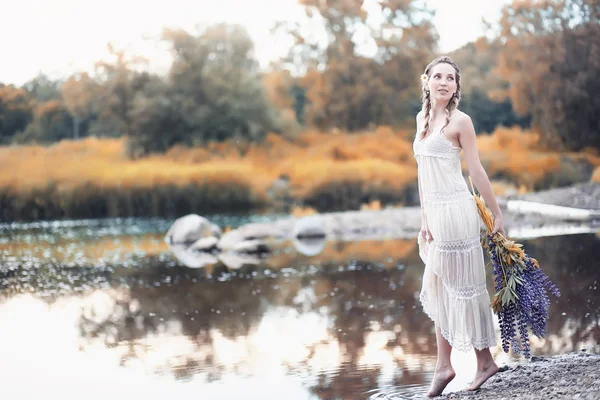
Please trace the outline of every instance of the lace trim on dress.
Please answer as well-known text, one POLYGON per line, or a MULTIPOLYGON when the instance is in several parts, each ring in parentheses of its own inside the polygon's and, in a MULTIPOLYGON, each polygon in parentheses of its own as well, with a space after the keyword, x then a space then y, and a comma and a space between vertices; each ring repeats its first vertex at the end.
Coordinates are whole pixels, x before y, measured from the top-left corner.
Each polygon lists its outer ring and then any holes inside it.
POLYGON ((423 194, 423 201, 429 203, 443 204, 456 203, 462 200, 471 199, 472 197, 471 193, 467 191, 456 191, 447 193, 443 192, 439 192, 427 193, 423 194))
POLYGON ((440 328, 441 334, 448 342, 452 347, 458 350, 463 352, 467 352, 474 348, 478 350, 482 350, 486 348, 495 347, 496 345, 496 339, 494 338, 475 339, 467 340, 459 340, 458 338, 454 338, 450 331, 446 329, 440 328))
POLYGON ((457 288, 450 288, 444 284, 445 287, 452 297, 459 300, 471 300, 477 297, 484 295, 489 296, 487 291, 487 287, 484 282, 484 284, 465 287, 457 288))
POLYGON ((459 153, 450 151, 442 153, 417 150, 414 153, 414 157, 417 158, 417 156, 421 156, 434 157, 448 159, 459 156, 459 153))
MULTIPOLYGON (((456 338, 451 334, 449 330, 440 326, 440 331, 442 335, 452 347, 460 351, 467 352, 474 348, 480 350, 496 346, 497 343, 495 337, 490 337, 479 339, 473 338, 469 340, 456 338)), ((424 306, 428 303, 427 292, 421 292, 420 297, 420 302, 424 305, 423 310, 434 323, 436 322, 436 317, 424 306)))
MULTIPOLYGON (((455 145, 443 134, 443 129, 437 129, 433 129, 424 139, 418 132, 415 136, 413 143, 413 150, 415 158, 419 155, 431 157, 444 158, 458 157, 463 148, 453 146, 455 145)), ((449 117, 452 119, 455 114, 449 117)))
POLYGON ((462 239, 453 241, 438 241, 436 246, 438 251, 445 253, 465 252, 481 247, 480 236, 478 235, 466 239, 462 239))
POLYGON ((454 300, 467 301, 471 301, 477 297, 484 296, 489 299, 489 294, 485 282, 480 284, 468 286, 456 287, 452 287, 447 284, 442 278, 441 280, 442 284, 450 297, 454 300))

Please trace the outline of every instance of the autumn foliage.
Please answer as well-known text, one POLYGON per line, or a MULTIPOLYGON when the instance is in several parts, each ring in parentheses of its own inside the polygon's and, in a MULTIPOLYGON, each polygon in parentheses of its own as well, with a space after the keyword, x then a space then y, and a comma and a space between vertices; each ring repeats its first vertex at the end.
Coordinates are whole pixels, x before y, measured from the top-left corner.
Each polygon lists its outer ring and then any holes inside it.
MULTIPOLYGON (((376 130, 350 134, 340 132, 336 134, 308 131, 291 140, 274 134, 268 135, 263 144, 240 145, 235 141, 215 142, 201 148, 175 147, 161 155, 153 155, 140 160, 132 160, 124 154, 125 140, 88 138, 80 141, 63 141, 50 147, 24 146, 0 148, 0 167, 4 172, 0 177, 0 202, 3 220, 97 216, 152 216, 179 215, 188 212, 240 211, 272 206, 272 199, 269 194, 274 182, 284 175, 288 180, 287 193, 293 206, 313 208, 318 211, 349 209, 358 209, 369 203, 384 206, 416 205, 418 201, 416 182, 416 163, 412 154, 412 133, 381 127, 376 130)), ((572 163, 581 162, 600 167, 600 158, 590 153, 571 155, 537 150, 539 135, 514 128, 502 128, 490 135, 479 135, 478 142, 481 158, 498 194, 504 194, 507 190, 524 191, 553 186, 560 179, 573 182, 583 179, 579 173, 568 168, 572 163)))

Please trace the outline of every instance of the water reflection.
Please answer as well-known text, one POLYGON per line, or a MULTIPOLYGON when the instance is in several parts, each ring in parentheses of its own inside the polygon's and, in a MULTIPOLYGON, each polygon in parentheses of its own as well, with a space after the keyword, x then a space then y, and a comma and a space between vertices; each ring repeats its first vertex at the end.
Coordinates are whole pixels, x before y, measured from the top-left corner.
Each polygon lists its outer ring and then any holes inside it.
MULTIPOLYGON (((417 315, 415 295, 419 278, 405 269, 390 269, 345 271, 333 274, 302 275, 271 274, 249 278, 240 275, 223 282, 183 280, 142 274, 130 277, 128 287, 93 290, 87 295, 62 298, 52 309, 69 308, 74 312, 65 320, 76 320, 79 337, 76 343, 79 351, 92 356, 102 347, 105 356, 119 361, 114 367, 141 368, 146 372, 162 376, 168 375, 179 381, 212 382, 224 380, 231 376, 259 376, 267 372, 276 376, 292 375, 300 380, 305 388, 319 398, 327 398, 336 393, 362 393, 377 385, 384 368, 391 372, 395 385, 423 382, 423 364, 414 360, 432 354, 433 344, 429 323, 417 315), (138 284, 143 281, 163 282, 155 285, 138 284)), ((18 295, 4 301, 2 311, 17 307, 30 296, 18 295)), ((43 319, 49 311, 38 308, 37 314, 31 306, 27 311, 30 318, 43 319)), ((73 353, 76 347, 65 344, 64 352, 73 353)))
POLYGON ((597 261, 600 255, 600 241, 598 235, 589 234, 585 235, 560 236, 536 239, 527 242, 527 248, 534 256, 540 257, 543 262, 542 266, 551 280, 559 285, 564 297, 553 302, 551 308, 551 315, 548 326, 549 334, 547 339, 538 341, 537 346, 542 353, 562 353, 578 349, 583 346, 600 351, 600 275, 597 261))
MULTIPOLYGON (((133 262, 99 263, 92 260, 69 266, 55 260, 48 262, 30 255, 22 258, 3 253, 3 261, 12 256, 10 270, 4 269, 0 299, 0 375, 10 377, 7 388, 34 391, 22 383, 41 375, 41 388, 68 387, 71 381, 89 385, 77 394, 88 393, 99 376, 112 384, 107 387, 133 387, 147 399, 175 393, 185 396, 193 392, 204 398, 258 397, 268 399, 404 398, 423 394, 435 363, 435 338, 432 324, 422 312, 417 297, 421 282, 422 268, 414 240, 326 242, 317 257, 296 252, 294 243, 286 243, 257 264, 231 271, 218 262, 210 278, 201 270, 179 266, 167 251, 136 256, 133 262)), ((600 352, 598 274, 595 261, 599 255, 599 236, 590 234, 526 240, 525 249, 539 260, 549 277, 560 286, 563 295, 552 304, 548 339, 532 341, 533 354, 557 354, 588 347, 592 351, 600 352)), ((460 389, 471 376, 472 354, 455 353, 460 378, 452 389, 460 389)), ((494 349, 500 363, 510 358, 494 349)), ((115 395, 117 390, 103 389, 102 396, 115 395)), ((123 243, 132 238, 119 238, 123 243)))

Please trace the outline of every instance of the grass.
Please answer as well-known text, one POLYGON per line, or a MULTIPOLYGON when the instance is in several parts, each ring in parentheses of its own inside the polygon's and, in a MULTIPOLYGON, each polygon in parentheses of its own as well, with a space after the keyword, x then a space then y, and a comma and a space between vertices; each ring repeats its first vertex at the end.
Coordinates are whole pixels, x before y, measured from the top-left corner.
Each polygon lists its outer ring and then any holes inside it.
MULTIPOLYGON (((3 220, 126 216, 165 216, 216 211, 242 211, 270 204, 269 189, 278 177, 285 176, 288 182, 283 191, 299 209, 329 210, 360 209, 362 205, 377 202, 381 206, 414 204, 418 200, 416 181, 417 168, 412 149, 412 132, 379 127, 374 130, 350 134, 341 132, 329 133, 309 130, 292 139, 270 134, 262 144, 243 145, 236 142, 213 143, 201 148, 174 147, 164 154, 151 156, 140 160, 130 160, 125 155, 125 139, 108 139, 88 138, 78 141, 65 140, 48 147, 32 145, 0 147, 0 215, 3 220)), ((538 134, 514 128, 499 128, 491 135, 479 135, 478 142, 480 157, 498 195, 512 189, 520 192, 577 182, 586 179, 579 165, 592 165, 587 180, 600 181, 600 157, 592 150, 576 154, 539 151, 538 134)))

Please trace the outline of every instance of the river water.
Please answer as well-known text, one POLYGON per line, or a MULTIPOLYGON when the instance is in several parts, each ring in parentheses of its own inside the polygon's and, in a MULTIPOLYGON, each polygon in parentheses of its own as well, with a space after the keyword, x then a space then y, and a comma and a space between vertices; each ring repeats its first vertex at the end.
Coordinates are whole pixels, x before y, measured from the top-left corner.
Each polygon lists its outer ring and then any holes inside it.
MULTIPOLYGON (((119 398, 162 399, 168 396, 181 399, 385 399, 420 398, 427 389, 435 364, 435 337, 432 324, 417 302, 423 268, 414 240, 389 239, 379 241, 327 242, 318 244, 318 255, 307 255, 294 243, 287 243, 255 265, 230 270, 220 261, 210 270, 182 266, 162 240, 172 221, 159 219, 109 219, 0 225, 0 376, 2 392, 10 398, 114 399, 119 398)), ((563 296, 552 300, 547 338, 531 340, 533 355, 552 355, 581 350, 600 352, 600 269, 600 232, 522 239, 526 251, 538 259, 543 269, 560 288, 563 296)), ((446 390, 459 390, 467 385, 475 371, 474 354, 455 351, 452 357, 458 375, 446 390)), ((222 227, 235 227, 247 222, 273 219, 277 216, 214 216, 208 218, 222 227)), ((499 365, 519 359, 497 348, 492 351, 499 365)), ((491 274, 488 270, 489 291, 493 291, 491 274)))

